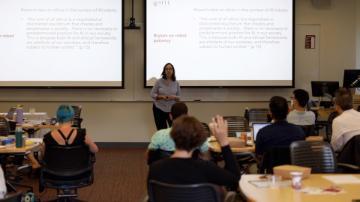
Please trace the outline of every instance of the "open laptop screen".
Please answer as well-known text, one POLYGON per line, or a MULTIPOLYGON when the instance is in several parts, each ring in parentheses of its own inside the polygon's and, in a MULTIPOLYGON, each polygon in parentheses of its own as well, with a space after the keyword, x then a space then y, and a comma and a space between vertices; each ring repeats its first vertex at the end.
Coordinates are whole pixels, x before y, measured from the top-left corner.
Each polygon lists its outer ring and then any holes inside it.
POLYGON ((270 125, 272 123, 254 123, 252 124, 253 128, 253 139, 255 143, 257 135, 259 131, 259 130, 266 126, 270 125))

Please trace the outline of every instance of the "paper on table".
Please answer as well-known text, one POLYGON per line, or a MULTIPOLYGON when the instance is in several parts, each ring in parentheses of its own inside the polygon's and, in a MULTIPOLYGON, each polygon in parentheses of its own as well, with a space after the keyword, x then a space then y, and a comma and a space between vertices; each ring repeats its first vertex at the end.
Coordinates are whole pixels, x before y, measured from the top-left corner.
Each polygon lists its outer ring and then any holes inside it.
POLYGON ((31 141, 35 143, 42 143, 43 141, 43 139, 41 138, 28 138, 27 140, 31 141))
POLYGON ((326 175, 322 177, 330 181, 335 184, 356 184, 360 183, 360 178, 357 177, 353 175, 326 175))
POLYGON ((274 183, 274 184, 267 180, 251 180, 248 182, 258 188, 267 188, 272 186, 283 187, 290 187, 291 185, 291 181, 289 180, 284 180, 274 183))

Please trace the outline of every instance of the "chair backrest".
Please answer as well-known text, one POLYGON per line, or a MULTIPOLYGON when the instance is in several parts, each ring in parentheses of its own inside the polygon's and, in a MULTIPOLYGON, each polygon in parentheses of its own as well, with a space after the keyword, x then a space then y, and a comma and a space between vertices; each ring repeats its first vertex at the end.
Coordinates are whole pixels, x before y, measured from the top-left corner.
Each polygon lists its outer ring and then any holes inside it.
POLYGON ((333 121, 339 114, 335 111, 333 112, 332 112, 329 114, 327 123, 329 127, 328 128, 327 134, 326 135, 328 139, 329 142, 331 142, 332 129, 332 125, 333 121))
POLYGON ((80 105, 72 105, 71 107, 73 108, 74 114, 74 118, 80 118, 81 116, 82 106, 80 105))
POLYGON ((326 142, 314 141, 316 142, 302 141, 295 141, 290 145, 291 163, 294 165, 303 166, 312 168, 312 173, 334 173, 336 170, 336 161, 335 156, 330 144, 326 142))
POLYGON ((82 106, 80 105, 72 105, 72 107, 74 111, 73 127, 80 128, 81 128, 82 119, 81 116, 82 106))
POLYGON ((7 122, 6 118, 2 117, 0 117, 0 136, 8 136, 10 132, 9 125, 8 120, 7 122))
POLYGON ((259 166, 259 173, 273 173, 273 167, 286 164, 290 164, 291 161, 290 156, 290 151, 288 146, 274 146, 276 147, 272 147, 265 152, 259 166))
POLYGON ((315 125, 299 125, 302 129, 304 132, 306 136, 307 137, 313 135, 315 135, 315 125))
POLYGON ((247 121, 244 117, 240 116, 224 116, 224 119, 227 120, 228 124, 228 135, 231 137, 236 137, 236 132, 248 132, 249 130, 248 122, 247 121))
POLYGON ((338 155, 337 157, 338 163, 344 163, 359 166, 360 168, 360 134, 351 138, 344 146, 342 150, 338 155))
POLYGON ((268 122, 269 120, 268 116, 269 114, 269 109, 265 108, 253 108, 249 109, 249 123, 258 122, 268 122))
POLYGON ((181 185, 169 184, 160 182, 153 180, 149 180, 149 196, 150 202, 188 202, 192 201, 217 202, 222 202, 223 198, 221 195, 220 188, 216 185, 211 184, 207 183, 199 184, 181 185))
POLYGON ((58 145, 60 146, 49 146, 45 147, 45 152, 43 160, 43 167, 44 171, 56 176, 69 177, 79 175, 88 172, 92 170, 93 162, 92 155, 89 149, 86 145, 68 146, 64 146, 58 145))
POLYGON ((208 138, 209 136, 210 138, 211 133, 210 129, 207 123, 201 122, 201 123, 203 126, 206 132, 208 138))
POLYGON ((0 202, 21 202, 22 200, 23 193, 21 192, 18 192, 14 193, 6 194, 4 198, 2 199, 0 199, 0 202))
POLYGON ((9 120, 14 120, 15 119, 14 116, 15 118, 16 107, 11 107, 8 112, 7 111, 6 118, 9 120))
POLYGON ((148 151, 148 155, 147 164, 149 165, 156 161, 166 158, 168 158, 175 152, 173 151, 166 151, 161 149, 157 149, 155 150, 150 150, 148 151))

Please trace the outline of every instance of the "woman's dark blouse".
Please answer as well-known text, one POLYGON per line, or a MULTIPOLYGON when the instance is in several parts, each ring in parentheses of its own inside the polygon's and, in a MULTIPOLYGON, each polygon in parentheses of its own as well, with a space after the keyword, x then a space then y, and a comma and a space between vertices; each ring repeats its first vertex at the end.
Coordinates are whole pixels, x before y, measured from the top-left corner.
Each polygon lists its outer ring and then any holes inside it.
MULTIPOLYGON (((76 130, 77 130, 77 132, 76 136, 74 140, 71 144, 68 144, 71 146, 82 145, 86 144, 85 143, 86 130, 84 129, 73 129, 76 130)), ((52 138, 51 132, 48 132, 48 133, 44 135, 43 141, 46 146, 55 146, 59 145, 53 137, 52 138)), ((72 135, 72 136, 75 135, 75 131, 74 131, 72 135)), ((68 134, 63 134, 66 135, 68 134)))

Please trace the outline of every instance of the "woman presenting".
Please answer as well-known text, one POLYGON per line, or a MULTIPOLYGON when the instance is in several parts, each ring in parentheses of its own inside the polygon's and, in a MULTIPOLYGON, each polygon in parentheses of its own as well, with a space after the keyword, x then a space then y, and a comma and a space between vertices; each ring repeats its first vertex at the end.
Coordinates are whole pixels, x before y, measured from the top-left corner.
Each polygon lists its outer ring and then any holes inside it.
POLYGON ((151 96, 154 101, 153 108, 153 112, 156 126, 158 130, 166 128, 168 123, 169 127, 173 124, 169 116, 169 113, 173 104, 177 101, 179 101, 180 95, 180 86, 176 79, 174 66, 170 63, 166 63, 161 74, 162 78, 158 79, 155 84, 151 91, 151 96))

